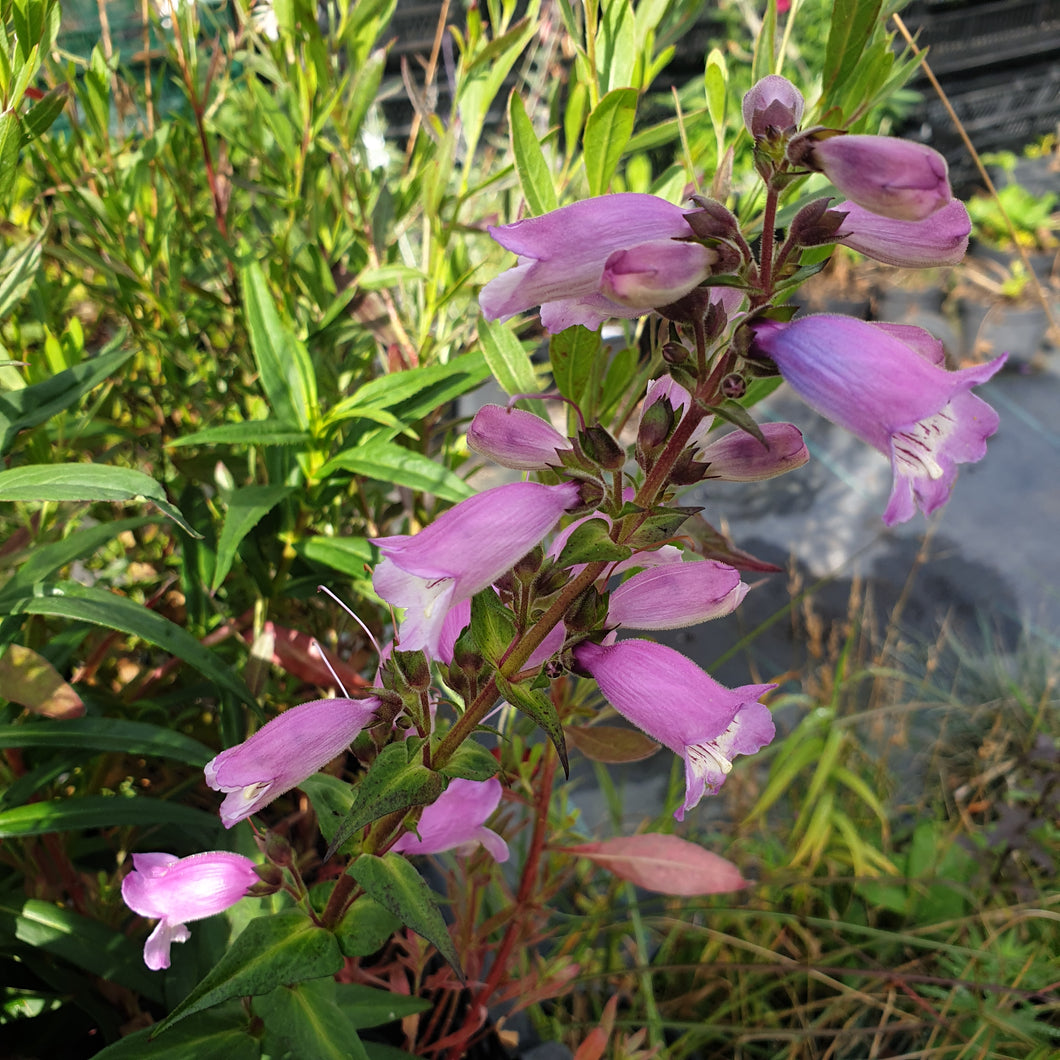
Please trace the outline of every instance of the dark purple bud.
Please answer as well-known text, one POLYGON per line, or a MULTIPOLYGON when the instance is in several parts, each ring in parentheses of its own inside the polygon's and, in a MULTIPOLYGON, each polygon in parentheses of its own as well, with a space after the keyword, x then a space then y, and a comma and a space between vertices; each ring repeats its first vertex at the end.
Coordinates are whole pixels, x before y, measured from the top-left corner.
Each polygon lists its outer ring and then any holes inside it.
POLYGON ((833 199, 823 198, 812 202, 798 211, 788 230, 788 239, 795 245, 801 247, 812 247, 830 244, 838 241, 837 232, 843 223, 847 206, 853 204, 844 204, 836 209, 828 209, 833 199))

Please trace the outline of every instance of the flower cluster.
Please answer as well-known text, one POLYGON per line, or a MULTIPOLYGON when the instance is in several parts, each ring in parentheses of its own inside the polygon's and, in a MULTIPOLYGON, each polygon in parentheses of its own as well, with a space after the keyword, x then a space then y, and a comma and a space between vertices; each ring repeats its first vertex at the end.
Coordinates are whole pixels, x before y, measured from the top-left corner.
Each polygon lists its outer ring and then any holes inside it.
MULTIPOLYGON (((654 365, 659 373, 640 398, 634 443, 623 446, 601 423, 584 424, 570 436, 530 411, 487 404, 467 427, 468 448, 507 469, 544 476, 487 489, 446 511, 415 533, 377 537, 373 589, 395 614, 395 642, 381 650, 377 685, 362 696, 319 699, 289 708, 205 765, 206 784, 224 794, 219 816, 226 829, 246 820, 354 747, 361 764, 409 765, 410 790, 386 788, 388 801, 375 818, 355 814, 366 852, 412 856, 482 848, 498 862, 509 858, 508 844, 487 825, 503 798, 504 783, 471 754, 458 766, 457 751, 505 697, 540 720, 562 753, 562 725, 585 707, 580 698, 553 720, 533 696, 561 674, 592 679, 611 708, 683 759, 686 785, 677 821, 723 785, 737 756, 753 755, 775 738, 765 683, 726 688, 680 652, 627 633, 678 629, 731 615, 749 592, 740 572, 746 556, 717 541, 697 551, 690 509, 678 505, 679 488, 713 480, 756 482, 794 471, 810 459, 800 431, 793 423, 757 423, 739 402, 753 379, 780 375, 807 404, 884 454, 892 464, 894 486, 882 518, 888 526, 940 508, 951 493, 959 464, 981 460, 999 417, 971 390, 997 373, 1004 359, 951 372, 940 343, 918 328, 826 315, 798 316, 782 299, 804 274, 803 250, 840 243, 893 266, 927 267, 959 261, 970 235, 967 211, 952 195, 943 158, 929 147, 903 140, 802 125, 806 103, 790 80, 771 74, 743 99, 743 115, 766 192, 757 247, 727 205, 696 195, 687 210, 650 194, 607 194, 489 230, 498 243, 518 256, 516 265, 484 286, 479 300, 486 319, 502 320, 536 306, 549 333, 659 312, 668 321, 654 365), (845 199, 819 198, 800 205, 781 237, 774 224, 781 196, 814 174, 823 175, 845 199)), ((159 921, 144 950, 149 968, 167 968, 171 943, 188 939, 187 922, 225 911, 260 881, 251 861, 239 855, 215 851, 181 859, 169 854, 135 854, 121 891, 131 910, 159 921)))

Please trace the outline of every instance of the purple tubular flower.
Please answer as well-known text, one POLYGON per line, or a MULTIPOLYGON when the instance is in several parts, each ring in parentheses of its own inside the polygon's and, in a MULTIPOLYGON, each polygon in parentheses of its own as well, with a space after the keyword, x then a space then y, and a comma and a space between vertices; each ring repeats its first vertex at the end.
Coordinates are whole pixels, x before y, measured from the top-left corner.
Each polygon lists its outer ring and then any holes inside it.
POLYGON ((450 609, 490 585, 539 542, 550 531, 563 513, 579 503, 579 486, 573 482, 552 486, 529 482, 518 482, 486 490, 445 512, 417 534, 372 539, 385 556, 372 577, 375 590, 385 601, 406 611, 400 626, 401 650, 424 650, 437 659, 442 626, 450 609))
POLYGON ((169 968, 171 944, 185 942, 190 936, 187 923, 220 913, 239 901, 259 880, 251 860, 239 854, 226 852, 205 852, 180 859, 168 853, 132 854, 134 870, 124 877, 121 889, 123 901, 135 914, 160 921, 145 943, 144 960, 151 971, 169 968))
POLYGON ((797 127, 802 117, 804 109, 804 99, 800 92, 790 81, 779 75, 768 75, 757 82, 743 97, 742 109, 745 126, 755 139, 769 136, 772 131, 783 134, 797 127))
POLYGON ((996 430, 1000 421, 994 409, 969 391, 993 376, 1006 360, 1004 354, 990 363, 950 372, 936 360, 940 347, 929 334, 911 326, 875 325, 843 316, 811 315, 785 325, 769 321, 756 325, 755 346, 774 360, 784 378, 809 406, 888 456, 894 473, 893 489, 883 519, 888 526, 911 519, 918 507, 928 515, 945 503, 956 479, 956 464, 978 462, 986 453, 986 441, 996 430))
POLYGON ((575 660, 596 680, 604 696, 619 713, 685 759, 686 799, 673 815, 680 822, 705 794, 716 794, 732 767, 732 759, 739 754, 750 755, 772 741, 775 731, 770 712, 758 699, 777 685, 750 685, 728 690, 676 650, 649 641, 633 639, 606 646, 585 642, 574 649, 575 660))
POLYGON ((454 778, 438 799, 424 809, 417 827, 419 837, 410 832, 401 836, 391 849, 396 852, 407 854, 431 854, 454 850, 462 854, 469 853, 480 843, 497 862, 506 862, 509 856, 509 848, 502 837, 485 826, 485 822, 495 811, 501 799, 502 787, 497 777, 481 782, 454 778))
POLYGON ((602 293, 613 302, 641 313, 672 303, 686 294, 709 276, 718 255, 700 244, 667 240, 641 244, 628 250, 618 250, 611 254, 605 263, 601 285, 602 293))
POLYGON ((642 630, 661 630, 687 627, 732 613, 747 594, 748 587, 741 582, 739 570, 722 563, 708 560, 695 560, 684 562, 678 561, 650 567, 634 575, 620 585, 609 595, 608 624, 642 630))
POLYGON ((542 418, 523 410, 488 404, 478 410, 467 430, 467 441, 469 448, 502 466, 517 470, 536 470, 560 464, 556 450, 571 450, 570 440, 542 418))
POLYGON ((972 226, 967 210, 961 201, 954 199, 921 221, 897 220, 875 214, 850 201, 844 202, 832 208, 847 215, 836 235, 837 241, 875 260, 891 265, 910 268, 926 268, 957 264, 964 258, 972 226))
POLYGON ((872 214, 908 222, 922 221, 952 201, 946 161, 940 153, 925 145, 897 138, 867 135, 837 135, 818 140, 811 135, 805 140, 794 140, 789 155, 796 164, 805 164, 823 173, 841 193, 872 214))
POLYGON ((764 446, 757 438, 745 431, 739 430, 728 433, 706 446, 700 451, 698 459, 710 465, 706 477, 727 481, 744 482, 759 481, 773 478, 802 466, 809 460, 809 453, 799 429, 790 423, 762 423, 759 427, 768 445, 764 446))
POLYGON ((219 811, 224 828, 230 828, 314 774, 343 751, 370 721, 380 705, 378 698, 370 697, 360 700, 336 698, 311 701, 289 709, 270 721, 245 741, 220 753, 204 767, 206 782, 212 789, 227 793, 219 811))
POLYGON ((659 252, 657 244, 694 237, 681 208, 652 194, 621 193, 586 199, 543 215, 488 229, 498 244, 518 255, 518 264, 488 283, 480 292, 479 303, 487 320, 505 319, 539 305, 543 327, 554 334, 578 323, 594 330, 611 317, 632 319, 688 293, 705 278, 705 249, 673 257, 659 252), (609 281, 617 295, 631 298, 630 304, 619 303, 605 293, 605 271, 610 261, 609 281), (659 286, 660 294, 652 295, 652 286, 659 286))

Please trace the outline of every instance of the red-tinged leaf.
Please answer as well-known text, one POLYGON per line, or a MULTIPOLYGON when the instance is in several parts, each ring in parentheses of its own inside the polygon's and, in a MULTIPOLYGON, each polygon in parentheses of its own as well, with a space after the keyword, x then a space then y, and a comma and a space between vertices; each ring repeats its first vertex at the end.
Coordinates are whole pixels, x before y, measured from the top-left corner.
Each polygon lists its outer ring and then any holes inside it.
POLYGON ((574 1060, 599 1060, 603 1057, 612 1031, 617 1010, 618 994, 613 994, 605 1006, 600 1024, 592 1030, 579 1047, 575 1053, 574 1060))
POLYGON ((32 713, 54 718, 76 718, 84 714, 84 704, 80 697, 61 676, 48 660, 33 650, 17 644, 11 644, 0 658, 0 697, 28 708, 32 713))
MULTIPOLYGON (((335 687, 335 680, 314 644, 316 639, 307 634, 265 621, 263 628, 263 636, 258 638, 259 648, 267 645, 270 638, 272 642, 266 656, 270 662, 294 677, 323 689, 335 687)), ((331 666, 347 691, 368 686, 366 680, 344 661, 328 656, 331 666)), ((244 638, 249 644, 255 640, 249 631, 244 634, 244 638)))
POLYGON ((735 865, 691 842, 673 835, 649 833, 586 844, 559 848, 565 852, 588 858, 598 866, 645 889, 676 896, 689 896, 722 893, 741 889, 749 885, 735 865))
POLYGON ((638 731, 615 726, 596 725, 592 726, 567 726, 564 731, 569 742, 586 757, 591 760, 607 764, 629 763, 649 758, 659 750, 660 744, 638 731))

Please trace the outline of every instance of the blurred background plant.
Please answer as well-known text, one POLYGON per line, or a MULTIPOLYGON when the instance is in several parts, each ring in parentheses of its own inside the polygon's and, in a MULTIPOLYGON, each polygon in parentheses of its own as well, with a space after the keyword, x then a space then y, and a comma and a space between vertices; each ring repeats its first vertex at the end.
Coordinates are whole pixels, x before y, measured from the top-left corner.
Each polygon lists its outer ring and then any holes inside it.
MULTIPOLYGON (((169 5, 120 24, 108 4, 79 29, 52 0, 11 0, 0 7, 0 200, 6 205, 0 271, 0 745, 0 959, 6 991, 0 1026, 13 1054, 87 1056, 171 1011, 249 919, 245 909, 200 924, 165 976, 147 977, 118 888, 127 851, 227 847, 200 767, 277 707, 337 688, 312 641, 322 644, 348 688, 377 666, 364 634, 316 590, 327 583, 378 633, 389 621, 370 588, 371 536, 414 531, 440 509, 473 493, 483 477, 464 446, 461 400, 493 376, 509 395, 538 393, 556 379, 586 410, 618 426, 632 414, 628 396, 653 373, 638 325, 542 361, 537 323, 484 324, 474 296, 502 260, 484 228, 606 190, 650 191, 677 202, 693 187, 731 200, 751 225, 763 205, 748 193, 751 146, 738 113, 741 94, 782 55, 813 105, 806 121, 877 132, 905 110, 912 60, 895 52, 878 4, 797 3, 778 24, 776 5, 723 4, 693 72, 670 67, 680 44, 698 32, 699 4, 491 2, 441 14, 420 60, 392 45, 394 1, 169 5)), ((498 1048, 520 1008, 531 1008, 538 1032, 583 1048, 611 1037, 614 1055, 729 1055, 738 1032, 749 1056, 867 1055, 870 1048, 942 1056, 964 1035, 980 1056, 1045 1055, 1057 1018, 1044 959, 1057 917, 1043 857, 1056 859, 1056 825, 1042 822, 1055 739, 1055 674, 1032 688, 1025 669, 988 689, 963 676, 943 691, 862 626, 858 598, 842 631, 805 631, 818 652, 784 711, 795 719, 764 780, 751 770, 725 790, 743 825, 698 838, 761 872, 749 902, 655 900, 562 851, 589 837, 574 793, 555 779, 557 760, 524 717, 505 721, 504 766, 510 784, 499 826, 529 868, 515 882, 486 860, 439 859, 436 877, 466 966, 485 976, 499 937, 509 959, 492 981, 498 1048), (879 730, 885 716, 907 726, 923 712, 968 724, 984 751, 908 802, 898 797, 905 774, 878 757, 897 737, 879 730), (961 704, 995 704, 970 716, 961 704)), ((374 1057, 400 1046, 431 1056, 470 998, 434 948, 377 909, 348 946, 342 982, 428 998, 431 1013, 365 992, 343 1010, 374 1057)), ((330 882, 313 816, 341 803, 326 777, 283 800, 276 822, 319 887, 330 882)), ((130 1057, 247 1048, 247 1011, 232 1002, 154 1048, 134 1040, 130 1057)), ((300 1055, 278 1005, 256 1000, 274 1055, 300 1055)), ((780 223, 824 182, 794 188, 780 223)), ((938 760, 971 737, 937 743, 938 760)))

